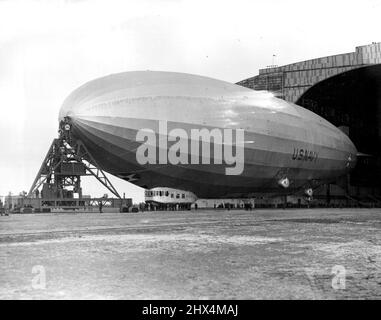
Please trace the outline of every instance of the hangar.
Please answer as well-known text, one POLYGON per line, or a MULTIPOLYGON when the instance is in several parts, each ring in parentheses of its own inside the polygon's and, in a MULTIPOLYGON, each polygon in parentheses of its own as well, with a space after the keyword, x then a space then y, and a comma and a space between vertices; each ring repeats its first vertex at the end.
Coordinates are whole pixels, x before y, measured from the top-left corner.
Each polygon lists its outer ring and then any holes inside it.
MULTIPOLYGON (((280 98, 307 108, 323 117, 346 132, 355 144, 359 152, 365 155, 358 158, 358 164, 348 179, 344 188, 337 188, 334 193, 354 197, 361 201, 381 202, 381 42, 356 47, 354 52, 328 56, 281 66, 270 66, 260 70, 258 75, 241 81, 236 84, 257 90, 267 90, 272 92, 280 98)), ((327 194, 331 192, 327 189, 327 194)))

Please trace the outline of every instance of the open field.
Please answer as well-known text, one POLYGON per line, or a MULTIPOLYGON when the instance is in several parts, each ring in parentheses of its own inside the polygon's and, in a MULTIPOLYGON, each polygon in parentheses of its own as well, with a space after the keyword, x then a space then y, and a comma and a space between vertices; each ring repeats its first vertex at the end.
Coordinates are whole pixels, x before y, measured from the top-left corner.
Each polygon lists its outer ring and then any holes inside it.
POLYGON ((82 214, 45 214, 0 216, 0 299, 225 299, 381 299, 381 209, 288 209, 281 210, 225 211, 206 211, 82 214), (341 274, 334 276, 333 270, 339 270, 341 274))

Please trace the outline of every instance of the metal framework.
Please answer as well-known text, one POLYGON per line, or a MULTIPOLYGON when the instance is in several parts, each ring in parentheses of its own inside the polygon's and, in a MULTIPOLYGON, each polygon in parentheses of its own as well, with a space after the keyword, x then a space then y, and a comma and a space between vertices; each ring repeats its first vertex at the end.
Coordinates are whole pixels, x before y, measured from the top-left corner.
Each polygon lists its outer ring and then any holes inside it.
POLYGON ((28 197, 32 197, 39 193, 39 189, 44 183, 54 187, 55 197, 61 198, 65 198, 66 187, 73 187, 73 192, 81 194, 81 176, 93 176, 114 195, 119 199, 122 198, 103 171, 98 165, 89 151, 81 141, 76 141, 73 147, 69 144, 72 141, 70 135, 70 126, 64 122, 61 125, 59 138, 54 139, 33 183, 28 193, 28 197), (65 166, 73 169, 71 170, 65 170, 65 166))

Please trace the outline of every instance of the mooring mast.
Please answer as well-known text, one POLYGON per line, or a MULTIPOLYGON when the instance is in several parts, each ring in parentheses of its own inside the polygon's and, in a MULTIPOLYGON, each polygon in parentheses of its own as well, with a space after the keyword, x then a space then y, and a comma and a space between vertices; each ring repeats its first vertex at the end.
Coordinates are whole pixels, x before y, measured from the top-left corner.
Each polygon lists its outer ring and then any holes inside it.
POLYGON ((121 197, 103 171, 98 165, 90 153, 82 142, 76 140, 74 143, 71 137, 71 126, 66 119, 60 122, 59 137, 54 139, 27 196, 29 198, 39 198, 40 194, 39 189, 42 185, 41 198, 48 198, 71 199, 74 193, 78 193, 78 198, 82 198, 81 176, 93 176, 102 184, 114 195, 120 200, 121 197), (72 188, 70 191, 68 188, 72 188))

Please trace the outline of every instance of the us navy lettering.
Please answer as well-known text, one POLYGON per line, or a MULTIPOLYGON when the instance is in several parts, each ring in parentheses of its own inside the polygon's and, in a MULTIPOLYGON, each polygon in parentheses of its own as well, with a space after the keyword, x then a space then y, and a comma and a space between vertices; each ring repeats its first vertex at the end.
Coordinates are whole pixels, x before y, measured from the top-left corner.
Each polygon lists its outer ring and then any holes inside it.
POLYGON ((314 151, 305 149, 294 148, 294 150, 292 158, 294 160, 308 161, 312 161, 316 162, 318 158, 318 153, 314 151))

